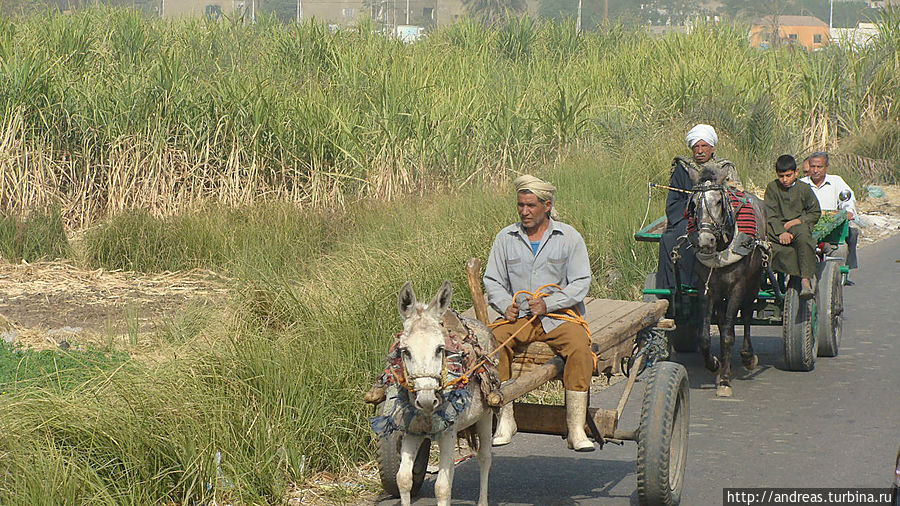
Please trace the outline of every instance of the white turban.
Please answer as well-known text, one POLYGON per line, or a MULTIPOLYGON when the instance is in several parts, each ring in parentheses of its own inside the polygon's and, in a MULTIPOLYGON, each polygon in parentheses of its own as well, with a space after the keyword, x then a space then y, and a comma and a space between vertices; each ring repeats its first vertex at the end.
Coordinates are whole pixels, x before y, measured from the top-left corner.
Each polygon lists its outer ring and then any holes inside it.
MULTIPOLYGON (((550 183, 528 174, 517 177, 513 182, 518 192, 527 190, 534 194, 540 201, 552 201, 555 205, 555 198, 556 188, 550 183)), ((555 207, 551 207, 550 215, 555 221, 558 217, 555 207)))
POLYGON ((707 124, 696 124, 687 134, 685 138, 686 143, 689 149, 693 148, 694 144, 700 140, 702 140, 712 146, 716 145, 718 138, 716 133, 713 127, 707 124))

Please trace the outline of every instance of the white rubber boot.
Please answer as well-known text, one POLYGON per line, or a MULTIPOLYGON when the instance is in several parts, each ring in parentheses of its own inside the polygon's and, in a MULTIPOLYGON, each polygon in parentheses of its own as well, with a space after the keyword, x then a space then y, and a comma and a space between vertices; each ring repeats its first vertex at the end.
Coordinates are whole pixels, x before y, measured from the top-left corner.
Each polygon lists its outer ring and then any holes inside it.
POLYGON ((577 451, 582 452, 595 451, 594 443, 587 436, 584 430, 586 419, 589 392, 584 392, 565 390, 566 415, 568 431, 567 442, 568 448, 577 451))
POLYGON ((502 407, 498 417, 497 427, 492 442, 492 446, 502 446, 510 443, 512 437, 517 431, 517 426, 515 421, 512 401, 502 407))

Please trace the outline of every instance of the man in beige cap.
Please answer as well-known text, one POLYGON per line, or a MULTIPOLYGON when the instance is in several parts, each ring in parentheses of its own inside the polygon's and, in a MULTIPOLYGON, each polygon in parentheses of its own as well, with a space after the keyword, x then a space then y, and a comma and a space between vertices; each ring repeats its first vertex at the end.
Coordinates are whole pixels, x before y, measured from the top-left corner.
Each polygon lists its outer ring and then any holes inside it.
MULTIPOLYGON (((490 304, 508 322, 493 328, 493 333, 498 343, 503 343, 515 333, 514 339, 500 350, 498 372, 501 382, 510 379, 513 350, 516 345, 537 341, 545 342, 566 360, 563 376, 567 409, 568 447, 577 451, 591 451, 595 448, 584 432, 590 383, 594 362, 587 330, 578 324, 553 318, 547 314, 573 307, 582 315, 584 310, 583 300, 589 290, 591 274, 586 246, 582 237, 573 227, 558 221, 553 207, 556 189, 553 185, 532 176, 526 175, 515 179, 519 222, 504 228, 497 235, 492 246, 483 280, 490 304), (533 298, 525 294, 513 295, 522 290, 533 293, 546 284, 555 284, 561 288, 542 288, 549 296, 533 298)), ((516 429, 511 402, 502 408, 493 442, 495 446, 508 444, 516 429)))

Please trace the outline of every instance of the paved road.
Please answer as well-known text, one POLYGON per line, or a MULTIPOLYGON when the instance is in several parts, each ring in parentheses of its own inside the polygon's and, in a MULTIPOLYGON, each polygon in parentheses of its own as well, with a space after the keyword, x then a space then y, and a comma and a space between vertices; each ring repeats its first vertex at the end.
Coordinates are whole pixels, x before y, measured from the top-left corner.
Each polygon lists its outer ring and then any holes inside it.
MULTIPOLYGON (((721 505, 723 487, 887 487, 891 484, 893 460, 900 444, 900 235, 860 250, 861 270, 851 272, 856 285, 844 289, 845 312, 843 341, 838 358, 819 358, 813 371, 807 373, 785 371, 779 328, 754 327, 754 345, 760 357, 760 368, 750 374, 741 368, 736 345, 732 363, 737 364, 733 399, 717 400, 712 379, 705 371, 697 354, 685 354, 675 359, 687 366, 691 383, 690 400, 691 415, 688 460, 682 505, 721 505)), ((565 441, 553 436, 518 434, 511 445, 496 449, 490 477, 490 504, 564 505, 571 504, 637 505, 635 464, 636 444, 627 442, 621 447, 612 445, 592 454, 577 454, 565 449, 565 441)), ((453 504, 474 504, 478 489, 478 466, 474 459, 458 466, 453 487, 453 504)), ((643 387, 640 382, 619 427, 636 427, 643 387)), ((618 386, 594 396, 591 405, 614 408, 622 387, 618 386)), ((415 505, 434 504, 433 477, 429 476, 415 505)))

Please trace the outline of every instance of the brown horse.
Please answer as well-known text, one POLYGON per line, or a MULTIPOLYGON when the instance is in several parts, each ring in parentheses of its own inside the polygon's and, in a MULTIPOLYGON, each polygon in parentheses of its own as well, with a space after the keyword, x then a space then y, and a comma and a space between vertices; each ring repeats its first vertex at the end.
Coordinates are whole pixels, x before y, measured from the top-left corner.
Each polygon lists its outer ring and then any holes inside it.
POLYGON ((735 319, 740 308, 744 322, 743 345, 740 352, 744 367, 750 371, 758 365, 758 359, 753 350, 750 335, 750 327, 754 304, 762 278, 763 249, 755 237, 763 237, 766 220, 764 208, 759 198, 748 193, 741 193, 724 185, 724 174, 704 171, 693 190, 687 212, 693 220, 693 227, 689 232, 689 238, 696 251, 696 271, 701 284, 698 288, 703 315, 700 340, 700 348, 707 369, 716 375, 717 396, 730 397, 732 393, 731 384, 731 352, 735 339, 735 319), (732 203, 736 199, 740 209, 749 206, 758 232, 753 237, 739 230, 737 214, 732 203), (715 311, 720 337, 720 352, 718 358, 710 354, 710 324, 715 311))

